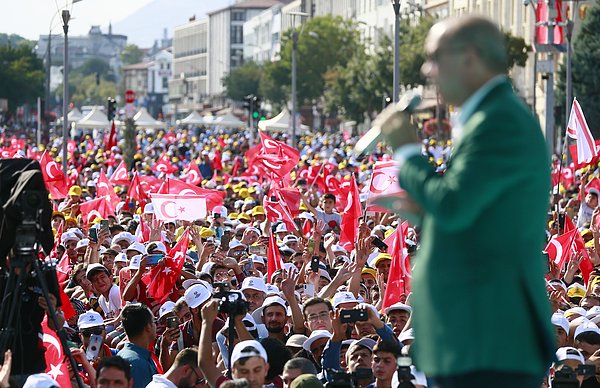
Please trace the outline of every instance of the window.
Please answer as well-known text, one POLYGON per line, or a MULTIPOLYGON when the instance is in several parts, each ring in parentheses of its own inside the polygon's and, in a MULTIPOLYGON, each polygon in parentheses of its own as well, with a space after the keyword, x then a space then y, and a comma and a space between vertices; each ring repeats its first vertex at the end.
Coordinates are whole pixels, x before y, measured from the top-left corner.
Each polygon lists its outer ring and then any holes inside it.
POLYGON ((231 18, 232 21, 245 21, 246 19, 245 11, 232 11, 231 18))
POLYGON ((163 77, 162 80, 162 88, 165 90, 169 89, 168 88, 168 77, 163 77))
POLYGON ((240 25, 234 26, 232 25, 230 30, 231 32, 231 44, 243 44, 243 27, 240 25))

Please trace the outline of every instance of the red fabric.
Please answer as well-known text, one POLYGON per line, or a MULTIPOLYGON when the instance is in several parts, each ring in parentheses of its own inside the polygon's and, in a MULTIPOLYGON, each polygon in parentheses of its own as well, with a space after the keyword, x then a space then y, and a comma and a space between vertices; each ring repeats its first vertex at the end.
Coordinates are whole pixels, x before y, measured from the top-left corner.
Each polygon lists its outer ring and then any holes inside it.
POLYGON ((143 189, 145 193, 155 193, 159 191, 164 182, 164 180, 151 175, 143 175, 139 176, 140 184, 143 189))
MULTIPOLYGON (((559 182, 559 172, 561 176, 560 182, 567 188, 571 186, 574 182, 574 164, 571 166, 563 166, 561 171, 560 165, 557 164, 554 169, 551 176, 552 178, 552 187, 556 186, 559 182)), ((576 147, 575 152, 576 154, 576 147)))
POLYGON ((411 272, 409 256, 406 250, 404 241, 406 237, 406 233, 409 225, 405 222, 385 240, 389 248, 388 252, 392 257, 388 280, 382 304, 382 310, 402 300, 403 295, 406 297, 410 291, 410 282, 411 272))
POLYGON ((548 253, 550 259, 562 270, 565 264, 569 259, 571 254, 573 242, 575 241, 575 235, 579 233, 576 228, 559 236, 552 238, 544 250, 544 251, 548 253))
POLYGON ((303 236, 307 237, 311 235, 312 227, 312 226, 309 220, 307 219, 306 218, 302 226, 302 232, 303 236))
POLYGON ((63 287, 59 287, 59 291, 61 302, 62 307, 61 308, 63 312, 65 320, 69 319, 75 315, 75 311, 71 303, 69 298, 64 291, 63 287))
POLYGON ((110 203, 113 209, 120 203, 120 199, 116 193, 115 193, 113 185, 109 181, 103 170, 101 170, 98 179, 96 191, 97 198, 103 197, 110 203))
POLYGON ((217 171, 218 170, 223 170, 223 166, 222 164, 220 151, 217 148, 214 153, 214 157, 212 163, 213 170, 217 171))
MULTIPOLYGON (((140 217, 140 222, 137 227, 135 235, 138 241, 138 242, 142 243, 149 242, 150 240, 150 235, 151 231, 149 226, 145 220, 144 217, 140 217)), ((162 233, 161 236, 162 238, 162 233)))
POLYGON ((264 201, 263 205, 267 219, 272 223, 274 223, 277 221, 283 221, 286 225, 287 231, 294 230, 296 227, 292 217, 289 211, 278 197, 274 196, 274 198, 268 197, 264 197, 264 201), (273 201, 270 199, 276 199, 273 201))
POLYGON ((556 44, 564 44, 564 34, 563 32, 564 28, 560 24, 562 21, 562 0, 555 0, 555 7, 557 11, 557 15, 555 21, 558 25, 554 25, 554 38, 553 42, 548 42, 548 26, 543 24, 549 22, 549 12, 546 0, 538 0, 536 10, 536 31, 535 35, 536 37, 535 42, 541 44, 547 44, 551 43, 556 44))
POLYGON ((269 236, 269 243, 267 257, 268 261, 267 266, 267 280, 270 282, 272 274, 276 271, 283 268, 283 264, 277 243, 277 238, 272 232, 269 236))
POLYGON ((72 266, 70 262, 70 260, 66 252, 58 262, 56 268, 58 283, 61 284, 67 281, 69 277, 72 270, 72 266))
POLYGON ((177 179, 173 179, 167 178, 167 194, 173 194, 184 195, 189 194, 200 195, 206 198, 207 207, 207 211, 212 211, 217 206, 222 206, 224 198, 226 194, 224 191, 206 189, 191 185, 177 179))
POLYGON ((80 210, 82 215, 82 219, 84 223, 89 223, 93 222, 96 217, 103 219, 107 219, 109 215, 114 215, 114 210, 109 201, 105 197, 101 197, 91 201, 80 203, 80 210))
POLYGON ((349 252, 354 249, 354 244, 358 236, 358 228, 359 220, 363 213, 360 201, 358 188, 355 179, 350 180, 350 190, 347 196, 347 204, 342 215, 340 239, 340 245, 349 252))
POLYGON ((189 165, 188 168, 186 181, 188 184, 196 186, 196 185, 200 184, 202 180, 202 176, 199 170, 198 166, 196 162, 192 160, 189 165))
POLYGON ((260 132, 262 147, 261 151, 255 158, 256 162, 263 166, 266 171, 275 176, 282 177, 294 169, 297 165, 300 159, 300 155, 299 151, 281 142, 274 140, 269 136, 262 132, 260 132))
POLYGON ((169 159, 166 155, 162 155, 158 160, 156 164, 152 167, 152 171, 157 172, 163 172, 169 174, 171 174, 178 170, 178 168, 172 165, 171 161, 169 159))
POLYGON ((109 133, 106 137, 105 142, 107 151, 108 149, 109 151, 112 147, 117 146, 117 138, 116 133, 115 122, 113 119, 111 122, 111 128, 109 133))
POLYGON ((54 245, 52 250, 50 253, 49 257, 52 258, 57 258, 57 251, 59 244, 60 246, 61 241, 62 233, 63 235, 64 222, 62 222, 57 229, 54 241, 54 245))
POLYGON ((189 229, 188 227, 175 246, 169 252, 164 261, 164 266, 157 265, 148 272, 143 275, 142 280, 147 286, 148 294, 158 302, 160 303, 164 302, 175 288, 175 284, 181 273, 185 260, 185 256, 187 252, 189 240, 189 229))
POLYGON ((130 184, 130 180, 128 175, 128 171, 125 165, 125 161, 122 161, 114 171, 110 178, 110 182, 117 185, 128 185, 130 184))
POLYGON ((142 208, 150 200, 148 196, 142 187, 140 181, 139 177, 136 172, 133 177, 127 193, 127 198, 135 200, 139 203, 142 208))
POLYGON ((65 176, 62 170, 62 166, 52 159, 48 153, 45 151, 40 159, 40 164, 44 180, 44 181, 52 199, 61 199, 66 197, 68 193, 65 176))
POLYGON ((49 374, 56 382, 61 387, 71 387, 70 375, 68 366, 69 362, 65 355, 61 342, 56 333, 48 327, 47 318, 46 316, 42 322, 43 344, 46 349, 44 355, 47 367, 45 372, 49 374))

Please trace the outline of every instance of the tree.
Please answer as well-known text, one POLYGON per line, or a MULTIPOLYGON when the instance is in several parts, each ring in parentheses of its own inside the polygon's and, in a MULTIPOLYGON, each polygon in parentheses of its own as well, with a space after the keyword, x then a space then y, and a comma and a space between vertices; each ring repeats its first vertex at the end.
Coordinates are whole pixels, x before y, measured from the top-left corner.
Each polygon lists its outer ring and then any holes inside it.
MULTIPOLYGON (((118 87, 115 82, 103 80, 98 86, 96 83, 96 78, 95 73, 84 76, 82 73, 73 73, 69 79, 69 100, 76 105, 105 105, 107 97, 113 97, 117 95, 118 91, 118 87)), ((57 95, 62 98, 62 92, 63 90, 62 85, 57 90, 57 95)))
POLYGON ((505 37, 508 55, 509 65, 509 69, 513 68, 516 65, 522 67, 524 67, 528 58, 528 54, 531 50, 531 46, 526 44, 523 38, 519 37, 515 37, 508 32, 504 32, 505 37))
POLYGON ((42 60, 37 57, 33 51, 32 47, 27 44, 23 44, 15 47, 11 45, 0 46, 0 98, 4 98, 8 100, 9 111, 13 112, 15 108, 25 103, 34 103, 36 98, 43 95, 44 87, 43 88, 44 72, 42 60))
POLYGON ((29 44, 30 46, 34 46, 35 42, 30 41, 16 34, 12 34, 0 33, 0 46, 1 46, 9 45, 16 46, 24 44, 29 44))
MULTIPOLYGON (((359 39, 359 34, 353 22, 339 17, 324 16, 311 19, 297 29, 298 41, 296 54, 297 62, 297 98, 299 105, 310 102, 323 96, 325 89, 325 74, 338 65, 345 66, 358 50, 365 50, 359 39)), ((291 84, 292 31, 287 31, 282 40, 281 59, 265 66, 263 79, 261 81, 260 94, 268 97, 281 104, 289 99, 291 84)))
POLYGON ((258 95, 259 86, 263 71, 262 67, 251 61, 245 63, 241 66, 233 70, 223 78, 222 82, 225 87, 227 97, 237 101, 243 100, 243 97, 250 94, 258 95))
POLYGON ((143 60, 143 52, 137 45, 133 44, 128 44, 121 53, 121 60, 124 65, 129 65, 139 63, 143 60))
MULTIPOLYGON (((572 68, 572 86, 573 92, 572 96, 577 98, 583 110, 586 120, 594 138, 599 139, 600 135, 600 84, 600 70, 597 66, 600 62, 600 41, 597 36, 600 29, 600 0, 596 0, 596 6, 590 6, 582 23, 581 28, 573 43, 572 68)), ((558 110, 563 113, 557 117, 557 123, 564 122, 565 81, 566 75, 565 67, 561 66, 559 70, 559 79, 557 87, 556 105, 562 107, 558 110)))

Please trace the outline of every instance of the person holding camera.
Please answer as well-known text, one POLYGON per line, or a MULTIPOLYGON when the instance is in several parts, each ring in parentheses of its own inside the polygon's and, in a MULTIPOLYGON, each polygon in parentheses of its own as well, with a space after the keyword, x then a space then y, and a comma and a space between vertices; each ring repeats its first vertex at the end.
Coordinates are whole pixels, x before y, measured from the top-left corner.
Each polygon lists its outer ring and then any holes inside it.
POLYGON ((79 316, 78 323, 79 333, 82 343, 81 350, 87 354, 85 355, 90 357, 90 363, 95 369, 98 365, 99 361, 105 358, 113 356, 113 351, 104 342, 106 336, 106 332, 103 318, 100 314, 94 311, 88 311, 79 316), (89 349, 90 345, 93 342, 94 349, 89 349))

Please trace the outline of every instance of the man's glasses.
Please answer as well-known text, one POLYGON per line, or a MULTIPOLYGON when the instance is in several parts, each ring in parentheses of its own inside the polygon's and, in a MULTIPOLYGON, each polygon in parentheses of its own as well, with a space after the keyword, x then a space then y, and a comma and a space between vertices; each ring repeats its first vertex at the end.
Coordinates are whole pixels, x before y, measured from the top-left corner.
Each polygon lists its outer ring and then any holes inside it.
POLYGON ((93 329, 83 330, 82 329, 81 334, 86 337, 89 337, 94 334, 95 335, 100 335, 103 333, 104 329, 100 328, 96 328, 98 329, 93 329))
POLYGON ((329 316, 329 312, 321 312, 323 313, 309 315, 306 319, 310 322, 314 322, 318 320, 320 320, 322 321, 328 318, 329 316))

